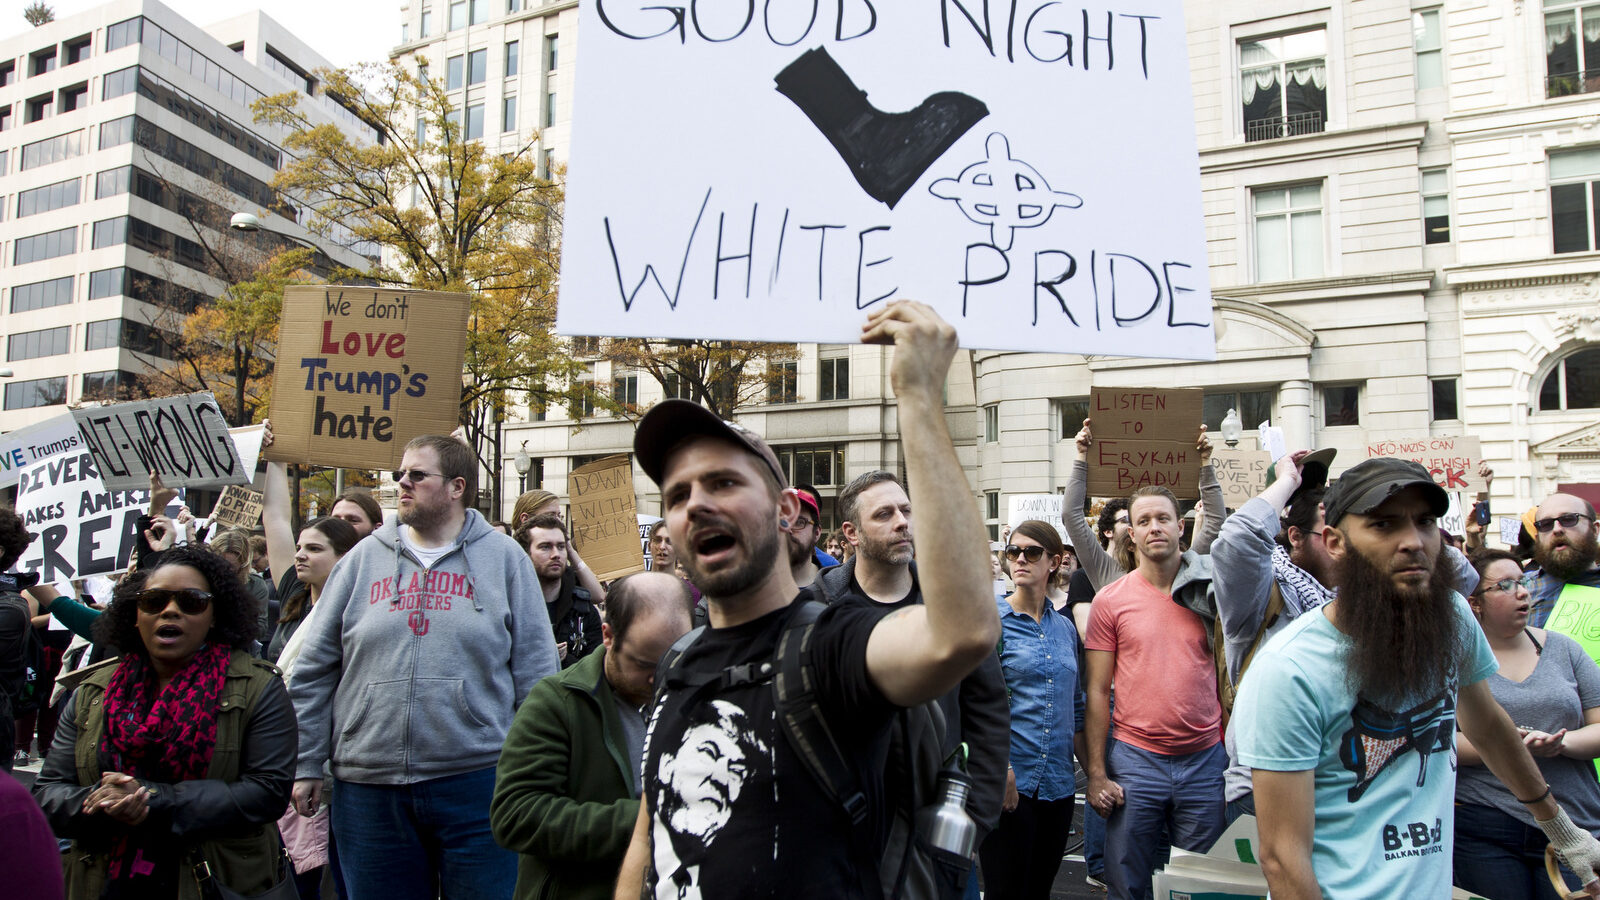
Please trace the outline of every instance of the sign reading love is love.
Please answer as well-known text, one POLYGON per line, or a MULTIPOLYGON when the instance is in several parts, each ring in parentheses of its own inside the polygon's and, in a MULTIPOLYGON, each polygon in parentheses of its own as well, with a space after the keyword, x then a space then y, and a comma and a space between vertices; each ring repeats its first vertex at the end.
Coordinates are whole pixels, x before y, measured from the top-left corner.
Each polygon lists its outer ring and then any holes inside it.
POLYGON ((1175 0, 1117 0, 1102 6, 990 0, 773 0, 731 3, 702 0, 596 0, 582 4, 579 46, 586 70, 576 89, 558 328, 564 334, 853 342, 868 311, 895 297, 927 301, 958 329, 964 347, 1208 359, 1215 354, 1183 5, 1175 0), (666 153, 648 135, 692 135, 688 152, 666 153))

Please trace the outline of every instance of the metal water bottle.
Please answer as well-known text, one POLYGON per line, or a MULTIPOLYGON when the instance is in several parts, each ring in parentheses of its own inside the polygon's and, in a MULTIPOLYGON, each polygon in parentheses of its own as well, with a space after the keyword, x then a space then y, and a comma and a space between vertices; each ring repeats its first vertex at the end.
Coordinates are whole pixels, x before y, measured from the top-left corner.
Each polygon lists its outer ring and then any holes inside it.
POLYGON ((938 783, 938 802, 925 807, 918 812, 917 831, 930 845, 970 860, 974 850, 977 832, 976 824, 967 812, 964 805, 971 788, 971 782, 965 775, 953 770, 940 771, 938 783))

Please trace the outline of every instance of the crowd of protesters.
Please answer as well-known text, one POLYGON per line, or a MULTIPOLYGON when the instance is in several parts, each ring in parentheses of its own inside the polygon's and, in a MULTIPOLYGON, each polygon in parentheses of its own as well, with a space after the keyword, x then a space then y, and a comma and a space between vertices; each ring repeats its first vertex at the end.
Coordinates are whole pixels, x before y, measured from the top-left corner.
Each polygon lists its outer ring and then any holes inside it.
MULTIPOLYGON (((1416 463, 1366 459, 1329 482, 1334 453, 1299 451, 1277 460, 1265 491, 1228 511, 1200 428, 1200 506, 1194 516, 1164 487, 1101 500, 1093 521, 1084 461, 1068 472, 1061 525, 1025 520, 988 542, 945 423, 942 391, 955 333, 927 307, 902 301, 871 313, 862 340, 896 347, 891 369, 905 469, 860 474, 833 501, 838 531, 824 532, 825 500, 813 486, 793 483, 763 438, 688 401, 662 401, 638 423, 633 458, 661 490, 663 519, 647 531, 650 570, 602 584, 582 559, 551 492, 524 493, 506 524, 476 512, 478 461, 465 444, 438 434, 412 440, 395 472, 396 515, 355 490, 293 532, 286 467, 267 463, 261 536, 165 515, 175 495, 155 478, 133 566, 101 598, 64 596, 26 572, 0 575, 0 733, 17 745, 0 763, 42 761, 29 798, 14 779, 0 779, 0 859, 16 897, 660 898, 1049 896, 1075 823, 1084 828, 1090 881, 1118 898, 1146 898, 1172 847, 1204 853, 1239 815, 1257 816, 1261 863, 1274 897, 1446 897, 1452 884, 1500 900, 1556 896, 1544 870, 1546 847, 1599 897, 1600 669, 1576 640, 1545 626, 1571 587, 1600 588, 1600 529, 1586 500, 1556 493, 1528 512, 1518 549, 1485 550, 1481 523, 1458 537, 1441 532, 1448 497, 1416 463)), ((33 538, 16 513, 0 510, 0 570, 13 569, 33 538)), ((1087 419, 1075 443, 1086 459, 1096 438, 1087 419)))

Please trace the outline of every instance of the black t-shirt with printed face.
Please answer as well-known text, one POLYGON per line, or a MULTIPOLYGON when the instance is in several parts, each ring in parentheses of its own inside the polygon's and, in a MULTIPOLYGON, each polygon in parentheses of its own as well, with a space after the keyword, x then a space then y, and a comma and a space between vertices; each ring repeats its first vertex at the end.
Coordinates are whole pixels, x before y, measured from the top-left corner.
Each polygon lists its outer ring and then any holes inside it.
MULTIPOLYGON (((731 688, 670 686, 651 718, 644 753, 644 785, 652 812, 650 894, 657 898, 856 898, 877 896, 876 872, 858 873, 860 859, 876 859, 877 853, 852 847, 852 825, 839 805, 823 792, 779 726, 771 680, 731 688)), ((811 665, 817 679, 817 700, 843 754, 853 763, 868 800, 870 833, 881 839, 885 829, 882 772, 895 708, 871 682, 866 669, 866 646, 871 630, 886 611, 852 606, 831 606, 818 617, 811 639, 811 665)), ((718 672, 729 666, 770 660, 794 605, 747 623, 724 629, 707 629, 680 661, 681 672, 718 672)))

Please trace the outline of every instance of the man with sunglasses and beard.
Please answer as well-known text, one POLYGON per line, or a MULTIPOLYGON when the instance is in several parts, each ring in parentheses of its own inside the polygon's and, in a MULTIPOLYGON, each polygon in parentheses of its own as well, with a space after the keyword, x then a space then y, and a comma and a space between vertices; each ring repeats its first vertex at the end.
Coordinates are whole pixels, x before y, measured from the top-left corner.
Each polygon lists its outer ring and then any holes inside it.
POLYGON ((1438 519, 1448 508, 1447 496, 1419 463, 1376 457, 1349 469, 1325 496, 1325 539, 1340 588, 1335 600, 1296 619, 1256 656, 1241 686, 1234 718, 1240 759, 1252 768, 1264 873, 1276 899, 1442 897, 1450 895, 1455 775, 1454 733, 1458 727, 1477 747, 1489 768, 1527 808, 1569 868, 1580 876, 1592 896, 1600 896, 1600 843, 1574 825, 1552 796, 1512 722, 1494 700, 1484 679, 1497 668, 1491 649, 1452 582, 1452 566, 1442 553, 1438 519))
POLYGON ((1570 494, 1556 493, 1545 499, 1539 506, 1533 523, 1535 534, 1534 560, 1538 565, 1529 588, 1533 601, 1528 622, 1532 627, 1543 627, 1568 584, 1600 588, 1600 525, 1596 521, 1595 509, 1588 501, 1570 494))

